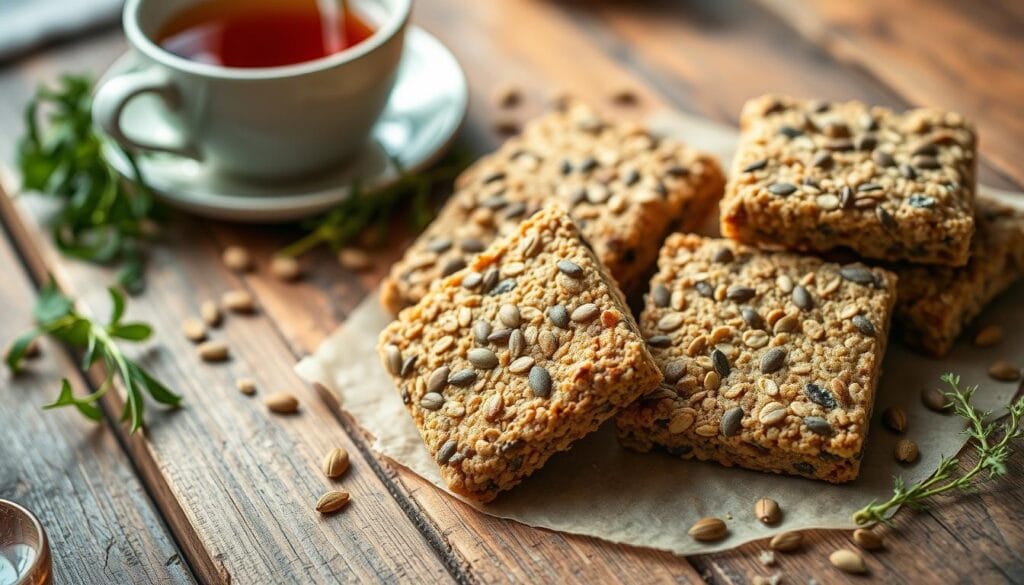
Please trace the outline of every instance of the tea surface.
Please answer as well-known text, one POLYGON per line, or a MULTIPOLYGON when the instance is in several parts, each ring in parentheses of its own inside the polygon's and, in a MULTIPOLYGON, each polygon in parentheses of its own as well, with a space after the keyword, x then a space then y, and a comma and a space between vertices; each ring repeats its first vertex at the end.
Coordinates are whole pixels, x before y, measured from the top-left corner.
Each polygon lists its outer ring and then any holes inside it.
POLYGON ((337 0, 210 0, 187 8, 166 23, 157 36, 157 43, 168 52, 193 61, 230 67, 251 68, 284 66, 314 60, 342 51, 366 40, 375 31, 353 11, 343 9, 343 3, 337 0))

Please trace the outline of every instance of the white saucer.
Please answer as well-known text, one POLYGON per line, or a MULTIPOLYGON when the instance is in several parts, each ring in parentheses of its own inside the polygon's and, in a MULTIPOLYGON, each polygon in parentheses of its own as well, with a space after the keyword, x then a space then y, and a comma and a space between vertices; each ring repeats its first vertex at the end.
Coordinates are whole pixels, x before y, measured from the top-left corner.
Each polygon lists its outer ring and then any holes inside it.
MULTIPOLYGON (((365 151, 342 168, 296 181, 274 183, 250 181, 213 172, 200 162, 167 154, 149 154, 138 157, 144 178, 160 199, 170 205, 202 216, 233 221, 268 223, 289 221, 314 215, 330 209, 349 196, 353 184, 358 181, 363 189, 378 189, 393 183, 399 173, 389 159, 388 152, 405 171, 416 171, 432 163, 446 150, 465 116, 468 100, 468 89, 463 71, 449 50, 429 33, 416 27, 409 27, 395 88, 365 151)), ((124 126, 130 133, 153 137, 167 131, 167 123, 162 116, 162 104, 155 96, 143 95, 129 103, 123 114, 124 126)), ((111 164, 123 175, 133 176, 128 162, 119 149, 108 143, 103 150, 111 164)), ((139 60, 130 53, 118 59, 106 73, 106 77, 135 68, 139 60)))

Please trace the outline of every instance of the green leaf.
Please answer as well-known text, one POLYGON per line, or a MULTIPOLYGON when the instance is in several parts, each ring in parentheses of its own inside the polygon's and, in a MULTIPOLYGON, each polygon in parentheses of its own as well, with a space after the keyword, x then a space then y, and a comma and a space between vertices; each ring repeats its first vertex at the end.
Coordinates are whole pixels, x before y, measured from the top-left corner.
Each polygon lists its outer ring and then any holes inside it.
POLYGON ((117 324, 108 326, 107 330, 112 337, 134 341, 141 341, 146 339, 152 335, 152 327, 144 323, 129 323, 127 324, 117 324))
POLYGON ((10 371, 16 374, 21 371, 21 367, 23 360, 32 341, 43 333, 38 329, 33 328, 17 338, 7 351, 5 357, 5 362, 10 371))
POLYGON ((161 383, 152 377, 133 362, 129 362, 129 368, 133 370, 133 374, 142 384, 148 393, 159 403, 172 406, 179 406, 183 397, 174 393, 161 383))
POLYGON ((52 277, 45 286, 40 290, 40 294, 33 311, 34 318, 37 323, 41 325, 45 325, 56 321, 61 318, 68 316, 73 311, 73 304, 71 300, 61 292, 52 277))
POLYGON ((66 318, 70 321, 59 328, 53 329, 49 331, 50 335, 59 340, 73 347, 80 348, 87 347, 92 331, 92 324, 86 319, 77 315, 70 315, 66 318))
POLYGON ((108 291, 112 304, 112 312, 109 322, 112 326, 118 324, 123 316, 125 309, 125 301, 124 296, 120 291, 113 287, 109 287, 108 291))
POLYGON ((60 394, 54 402, 44 406, 43 409, 52 409, 69 406, 73 406, 83 415, 93 421, 100 421, 103 417, 102 411, 96 404, 99 398, 98 393, 89 395, 81 399, 76 398, 73 393, 70 383, 67 379, 63 379, 60 394))
POLYGON ((126 263, 127 271, 118 275, 118 282, 130 292, 141 290, 144 256, 138 253, 141 242, 147 237, 143 226, 156 212, 151 191, 146 187, 133 157, 126 154, 133 169, 132 178, 125 179, 108 163, 103 153, 104 138, 99 135, 91 119, 92 81, 83 76, 64 76, 53 87, 40 87, 24 111, 26 134, 18 141, 17 162, 23 181, 22 190, 39 192, 60 202, 61 208, 52 218, 50 227, 55 244, 62 253, 71 257, 99 263, 126 263))

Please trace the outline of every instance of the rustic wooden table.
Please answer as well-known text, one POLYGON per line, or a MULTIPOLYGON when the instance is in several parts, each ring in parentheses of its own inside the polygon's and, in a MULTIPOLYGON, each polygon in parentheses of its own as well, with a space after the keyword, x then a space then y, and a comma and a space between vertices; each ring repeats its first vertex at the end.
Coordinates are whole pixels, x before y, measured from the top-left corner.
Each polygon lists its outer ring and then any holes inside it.
MULTIPOLYGON (((147 291, 130 305, 130 316, 154 323, 159 336, 143 357, 155 373, 185 397, 184 407, 170 413, 151 406, 147 432, 129 436, 114 422, 122 404, 116 395, 105 398, 106 422, 95 426, 69 411, 42 411, 65 375, 80 389, 98 382, 96 372, 81 372, 74 357, 49 342, 28 376, 0 378, 0 493, 37 511, 50 533, 59 583, 474 582, 687 582, 744 583, 780 571, 788 583, 837 582, 843 578, 827 561, 828 552, 850 543, 846 531, 812 531, 804 553, 780 556, 777 567, 766 568, 756 558, 765 543, 753 543, 731 552, 687 558, 540 530, 482 515, 375 456, 354 422, 292 373, 292 365, 332 331, 374 286, 412 234, 394 238, 369 273, 348 273, 324 250, 305 258, 307 278, 293 285, 270 278, 265 266, 272 252, 299 235, 297 228, 254 228, 173 216, 152 254, 147 291), (178 330, 203 300, 234 288, 249 290, 259 301, 258 316, 230 319, 218 335, 230 343, 234 357, 227 365, 204 365, 178 330), (323 519, 312 509, 317 496, 331 485, 318 471, 322 454, 337 444, 352 453, 352 469, 343 484, 353 495, 352 506, 340 515, 323 519), (233 385, 241 375, 255 378, 261 391, 285 388, 302 399, 301 416, 270 417, 258 401, 241 396, 233 385), (260 269, 240 277, 223 269, 219 253, 228 244, 244 244, 259 256, 260 269)), ((516 114, 524 119, 542 110, 546 98, 560 88, 607 106, 611 91, 631 87, 641 97, 631 116, 667 105, 733 124, 744 99, 770 90, 827 98, 856 98, 899 108, 923 103, 957 109, 978 122, 982 147, 981 178, 992 186, 1024 188, 1024 4, 1011 1, 904 1, 718 0, 611 2, 420 0, 413 20, 443 39, 465 67, 472 89, 471 109, 460 142, 477 153, 497 145, 492 91, 509 81, 524 88, 528 100, 516 114)), ((1024 458, 1016 456, 1010 478, 971 496, 947 500, 923 513, 899 512, 884 551, 866 556, 872 579, 878 582, 1024 582, 1024 458)), ((106 315, 110 271, 66 259, 55 249, 46 229, 47 202, 36 197, 0 198, 6 237, 0 238, 0 339, 9 340, 30 324, 30 306, 47 272, 98 315, 106 315)), ((22 132, 21 110, 37 84, 66 71, 101 71, 126 48, 121 32, 112 29, 34 54, 0 67, 0 155, 10 188, 16 136, 22 132)))

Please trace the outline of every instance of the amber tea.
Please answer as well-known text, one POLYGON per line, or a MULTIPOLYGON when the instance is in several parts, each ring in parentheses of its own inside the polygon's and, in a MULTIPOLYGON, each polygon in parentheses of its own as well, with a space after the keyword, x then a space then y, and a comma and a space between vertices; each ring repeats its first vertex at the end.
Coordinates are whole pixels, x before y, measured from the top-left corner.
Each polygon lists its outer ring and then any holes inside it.
POLYGON ((343 51, 364 41, 374 33, 373 29, 341 0, 210 0, 193 5, 169 20, 159 32, 155 40, 164 50, 193 61, 229 67, 256 68, 284 66, 310 61, 343 51))

